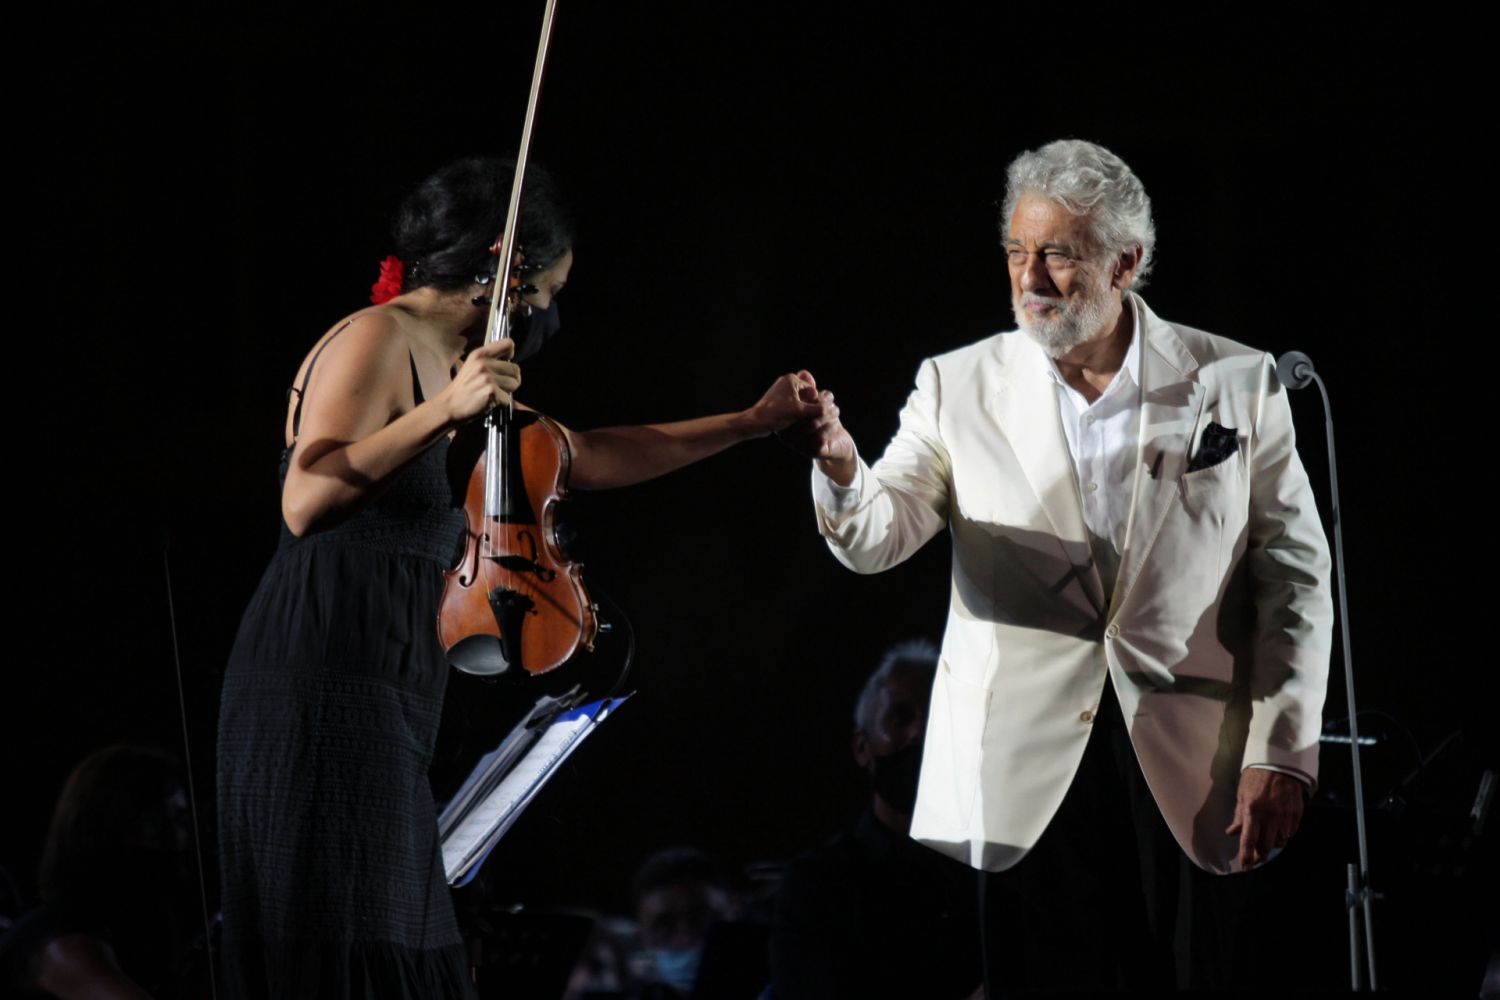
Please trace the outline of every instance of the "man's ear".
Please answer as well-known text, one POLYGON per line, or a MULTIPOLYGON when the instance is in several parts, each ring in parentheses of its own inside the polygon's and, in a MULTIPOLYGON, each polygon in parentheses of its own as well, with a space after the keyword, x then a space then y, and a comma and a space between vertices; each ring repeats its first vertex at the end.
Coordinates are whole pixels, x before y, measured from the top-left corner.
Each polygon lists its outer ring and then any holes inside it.
POLYGON ((1135 272, 1144 256, 1143 246, 1136 244, 1128 250, 1123 251, 1117 256, 1111 278, 1111 287, 1117 290, 1123 291, 1129 288, 1135 272))
POLYGON ((851 736, 851 751, 856 761, 862 769, 866 769, 870 766, 873 756, 867 738, 861 730, 856 729, 851 736))

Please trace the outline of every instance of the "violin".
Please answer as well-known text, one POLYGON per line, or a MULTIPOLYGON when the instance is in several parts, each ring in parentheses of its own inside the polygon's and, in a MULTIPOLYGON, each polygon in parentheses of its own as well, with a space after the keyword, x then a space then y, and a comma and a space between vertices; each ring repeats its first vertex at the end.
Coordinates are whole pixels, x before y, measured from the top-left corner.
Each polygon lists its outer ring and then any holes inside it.
POLYGON ((532 675, 554 670, 582 650, 592 651, 599 631, 598 611, 584 586, 581 564, 571 561, 559 531, 558 508, 566 496, 570 455, 565 435, 555 422, 534 411, 515 412, 509 405, 485 418, 481 451, 479 435, 459 436, 449 454, 458 469, 472 463, 464 504, 466 526, 463 553, 456 567, 446 573, 437 630, 450 663, 461 671, 483 675, 501 674, 517 667, 532 675))
MULTIPOLYGON (((558 508, 565 496, 571 458, 565 434, 555 422, 533 411, 516 412, 513 403, 491 411, 482 422, 482 435, 461 434, 450 451, 450 466, 473 469, 463 494, 466 526, 463 553, 457 565, 447 573, 438 616, 438 637, 452 666, 469 674, 492 675, 516 671, 532 676, 554 670, 583 650, 592 651, 600 628, 597 609, 584 586, 581 565, 570 560, 559 534, 558 508)), ((547 0, 530 94, 503 233, 492 249, 499 259, 484 342, 491 343, 510 335, 510 313, 521 285, 517 237, 520 200, 545 61, 554 21, 556 0, 547 0)))

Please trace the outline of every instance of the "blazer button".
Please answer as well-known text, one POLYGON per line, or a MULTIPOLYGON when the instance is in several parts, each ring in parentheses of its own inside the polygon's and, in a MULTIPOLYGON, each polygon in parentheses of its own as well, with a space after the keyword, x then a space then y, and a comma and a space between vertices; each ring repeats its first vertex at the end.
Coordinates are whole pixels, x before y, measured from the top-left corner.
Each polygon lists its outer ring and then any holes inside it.
POLYGON ((1090 723, 1094 717, 1094 713, 1089 710, 1085 710, 1080 713, 1079 719, 1082 723, 1090 723))
POLYGON ((1120 630, 1118 624, 1112 623, 1105 629, 1105 637, 1112 639, 1118 637, 1120 630))

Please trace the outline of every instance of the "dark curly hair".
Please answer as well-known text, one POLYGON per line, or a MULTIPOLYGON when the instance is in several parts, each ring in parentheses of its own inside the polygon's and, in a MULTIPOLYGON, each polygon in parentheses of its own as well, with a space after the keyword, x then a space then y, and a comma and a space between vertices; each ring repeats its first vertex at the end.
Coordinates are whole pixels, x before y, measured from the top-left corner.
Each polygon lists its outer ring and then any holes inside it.
MULTIPOLYGON (((496 262, 489 250, 503 229, 514 173, 513 158, 471 157, 452 162, 423 181, 400 205, 392 231, 397 254, 406 264, 405 291, 427 286, 447 290, 465 287, 479 275, 494 272, 496 262)), ((560 259, 573 245, 575 233, 573 218, 550 174, 533 162, 527 166, 521 206, 519 242, 527 270, 543 269, 560 259)))

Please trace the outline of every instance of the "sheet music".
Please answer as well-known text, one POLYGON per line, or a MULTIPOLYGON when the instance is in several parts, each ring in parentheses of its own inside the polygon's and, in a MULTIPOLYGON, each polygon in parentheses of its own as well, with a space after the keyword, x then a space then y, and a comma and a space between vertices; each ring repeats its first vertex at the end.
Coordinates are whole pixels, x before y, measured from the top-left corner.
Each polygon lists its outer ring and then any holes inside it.
POLYGON ((528 726, 552 708, 540 705, 495 751, 483 759, 439 819, 445 873, 450 884, 462 884, 471 878, 487 855, 560 766, 583 741, 624 699, 593 703, 557 716, 546 728, 528 726), (518 757, 507 771, 501 765, 506 757, 518 757), (518 745, 529 740, 530 744, 523 754, 516 754, 518 745))
POLYGON ((447 838, 475 801, 493 790, 494 786, 515 766, 516 760, 534 744, 541 734, 540 723, 548 717, 559 713, 562 704, 557 698, 543 697, 494 750, 482 757, 439 815, 439 837, 447 838))

